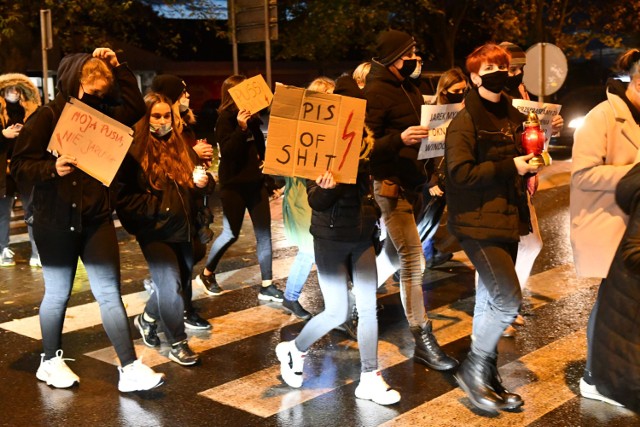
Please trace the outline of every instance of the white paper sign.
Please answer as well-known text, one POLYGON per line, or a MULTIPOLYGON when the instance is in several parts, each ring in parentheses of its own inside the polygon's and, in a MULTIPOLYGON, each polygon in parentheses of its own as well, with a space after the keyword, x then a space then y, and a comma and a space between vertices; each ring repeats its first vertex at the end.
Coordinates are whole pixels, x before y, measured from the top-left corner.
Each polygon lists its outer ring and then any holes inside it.
POLYGON ((421 126, 427 126, 429 129, 429 137, 422 140, 418 155, 418 159, 424 159, 444 156, 444 147, 447 128, 451 121, 463 107, 462 103, 438 105, 423 105, 421 113, 421 126))
POLYGON ((551 123, 553 116, 558 115, 561 109, 561 105, 548 103, 544 103, 519 99, 513 99, 512 105, 525 115, 532 111, 536 113, 541 124, 541 128, 545 134, 545 150, 548 146, 552 132, 551 127, 552 129, 551 123))
POLYGON ((53 132, 47 150, 55 155, 64 154, 77 158, 77 167, 109 187, 131 144, 133 132, 131 128, 124 125, 96 110, 77 99, 71 98, 64 108, 53 132))

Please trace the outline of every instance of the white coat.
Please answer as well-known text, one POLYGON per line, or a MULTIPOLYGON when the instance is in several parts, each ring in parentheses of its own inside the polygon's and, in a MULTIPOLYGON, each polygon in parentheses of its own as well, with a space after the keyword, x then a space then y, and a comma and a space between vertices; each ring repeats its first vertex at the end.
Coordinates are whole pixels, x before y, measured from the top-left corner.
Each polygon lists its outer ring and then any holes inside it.
POLYGON ((622 98, 608 91, 607 99, 592 109, 585 118, 584 125, 575 131, 572 158, 572 168, 570 186, 570 235, 576 272, 579 277, 590 277, 605 278, 626 227, 628 218, 615 202, 615 191, 617 183, 640 159, 639 155, 640 143, 640 128, 633 118, 629 109, 622 98))

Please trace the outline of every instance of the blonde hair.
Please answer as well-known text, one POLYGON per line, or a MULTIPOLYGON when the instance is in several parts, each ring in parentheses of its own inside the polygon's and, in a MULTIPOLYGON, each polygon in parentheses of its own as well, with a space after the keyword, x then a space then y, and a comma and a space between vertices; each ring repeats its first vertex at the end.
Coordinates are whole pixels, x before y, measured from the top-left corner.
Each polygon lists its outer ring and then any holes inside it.
POLYGON ((353 72, 352 77, 360 88, 364 87, 366 82, 366 78, 370 70, 371 66, 371 62, 366 61, 360 64, 353 72))
POLYGON ((98 58, 92 57, 85 62, 82 67, 80 79, 80 82, 86 84, 91 84, 100 79, 104 79, 110 88, 114 80, 112 72, 104 61, 98 58))
POLYGON ((335 82, 334 80, 324 76, 320 76, 312 81, 307 87, 307 90, 318 92, 327 93, 333 93, 335 86, 335 82))

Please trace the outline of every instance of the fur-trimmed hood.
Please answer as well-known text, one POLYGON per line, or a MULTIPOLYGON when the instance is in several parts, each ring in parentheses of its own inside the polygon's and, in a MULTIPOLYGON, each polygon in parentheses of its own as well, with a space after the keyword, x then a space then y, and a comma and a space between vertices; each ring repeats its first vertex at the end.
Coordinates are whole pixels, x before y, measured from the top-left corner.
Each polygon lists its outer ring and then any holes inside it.
MULTIPOLYGON (((25 115, 24 120, 26 121, 29 116, 41 105, 41 98, 38 89, 26 75, 18 73, 9 73, 0 75, 0 95, 4 96, 4 90, 9 87, 15 86, 19 87, 23 96, 21 96, 20 103, 25 111, 25 115)), ((3 108, 3 113, 7 111, 3 108)))

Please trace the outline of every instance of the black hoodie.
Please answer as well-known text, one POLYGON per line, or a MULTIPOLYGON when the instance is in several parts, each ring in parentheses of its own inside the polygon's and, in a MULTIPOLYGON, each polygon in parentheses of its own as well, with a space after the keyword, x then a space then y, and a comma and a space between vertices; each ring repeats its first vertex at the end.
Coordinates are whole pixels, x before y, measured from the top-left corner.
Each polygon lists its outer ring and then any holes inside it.
MULTIPOLYGON (((28 194, 32 189, 34 224, 41 224, 53 229, 80 232, 83 225, 109 220, 111 216, 112 206, 108 188, 78 168, 62 178, 57 174, 55 166, 56 158, 46 149, 62 111, 70 96, 78 96, 82 66, 92 55, 83 53, 69 55, 63 58, 58 69, 58 93, 53 101, 40 108, 28 119, 15 144, 11 165, 11 173, 18 183, 23 193, 28 194)), ((104 103, 96 107, 101 111, 112 118, 128 126, 135 124, 146 113, 146 106, 137 85, 137 79, 124 63, 112 69, 115 89, 119 89, 119 101, 110 101, 106 97, 104 103)))

